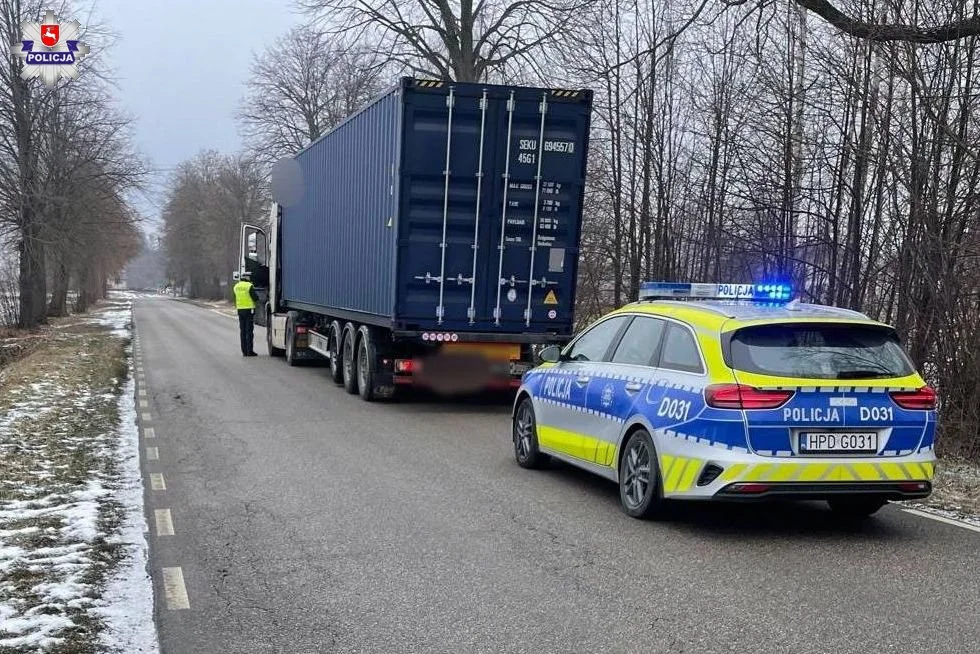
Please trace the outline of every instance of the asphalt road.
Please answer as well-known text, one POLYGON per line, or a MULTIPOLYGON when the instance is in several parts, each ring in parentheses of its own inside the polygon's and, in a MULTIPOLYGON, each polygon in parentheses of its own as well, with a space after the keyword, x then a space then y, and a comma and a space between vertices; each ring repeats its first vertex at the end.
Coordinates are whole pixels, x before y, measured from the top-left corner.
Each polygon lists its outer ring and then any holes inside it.
POLYGON ((913 516, 889 505, 863 528, 841 527, 821 503, 772 507, 691 505, 667 523, 640 522, 620 512, 616 486, 561 465, 542 471, 524 471, 513 462, 506 402, 453 403, 422 399, 392 404, 369 404, 331 384, 325 368, 292 368, 265 355, 263 328, 256 328, 258 358, 240 357, 236 321, 197 306, 161 298, 138 299, 135 314, 145 370, 150 420, 160 459, 144 462, 144 472, 164 475, 166 491, 146 490, 150 525, 157 509, 170 508, 175 534, 161 537, 151 528, 151 557, 163 654, 219 653, 442 652, 646 652, 943 653, 980 651, 980 534, 913 516), (190 608, 169 609, 159 574, 164 567, 181 567, 190 608))

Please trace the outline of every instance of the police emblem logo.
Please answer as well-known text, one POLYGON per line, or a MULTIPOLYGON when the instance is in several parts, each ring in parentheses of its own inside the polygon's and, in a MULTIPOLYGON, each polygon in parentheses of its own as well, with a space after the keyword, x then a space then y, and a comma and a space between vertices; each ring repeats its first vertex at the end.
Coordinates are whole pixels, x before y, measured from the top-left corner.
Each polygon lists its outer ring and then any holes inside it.
POLYGON ((613 387, 611 384, 607 384, 604 388, 601 397, 601 403, 604 408, 608 408, 612 404, 614 393, 613 387))
POLYGON ((41 24, 41 42, 48 47, 54 47, 60 39, 60 25, 56 24, 41 24))
POLYGON ((66 22, 60 21, 52 11, 47 11, 40 22, 26 22, 22 24, 22 39, 11 46, 11 54, 23 60, 23 66, 20 77, 25 80, 39 78, 48 88, 52 88, 62 79, 77 79, 79 75, 79 61, 89 53, 89 47, 77 39, 81 33, 81 26, 77 20, 66 22))

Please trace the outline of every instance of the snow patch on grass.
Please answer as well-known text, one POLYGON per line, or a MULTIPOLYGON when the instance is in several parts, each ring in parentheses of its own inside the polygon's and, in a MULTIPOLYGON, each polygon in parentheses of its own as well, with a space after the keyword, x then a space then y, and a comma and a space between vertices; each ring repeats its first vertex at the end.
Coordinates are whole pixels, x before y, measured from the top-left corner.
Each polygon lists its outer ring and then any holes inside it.
POLYGON ((113 301, 106 310, 86 319, 91 328, 72 334, 68 330, 0 374, 0 653, 94 651, 156 654, 158 650, 152 616, 152 586, 147 571, 147 548, 138 453, 134 383, 128 371, 129 350, 115 336, 130 336, 132 303, 113 301))
POLYGON ((103 593, 103 603, 96 611, 104 618, 106 629, 101 636, 102 645, 116 648, 128 654, 155 654, 159 652, 158 640, 153 619, 153 600, 152 581, 147 571, 149 554, 146 536, 148 532, 143 505, 143 487, 139 461, 139 437, 135 404, 135 384, 130 378, 119 400, 120 423, 119 428, 120 438, 116 454, 120 472, 116 497, 125 508, 120 532, 110 538, 109 542, 122 548, 126 554, 117 570, 110 577, 103 593))

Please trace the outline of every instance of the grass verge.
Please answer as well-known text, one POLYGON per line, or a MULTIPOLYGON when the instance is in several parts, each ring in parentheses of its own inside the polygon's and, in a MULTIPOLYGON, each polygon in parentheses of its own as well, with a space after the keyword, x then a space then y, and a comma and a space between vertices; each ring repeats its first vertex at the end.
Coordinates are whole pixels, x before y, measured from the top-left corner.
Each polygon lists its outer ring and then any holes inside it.
POLYGON ((118 437, 119 396, 128 373, 127 352, 128 338, 119 334, 119 316, 125 314, 116 307, 113 330, 98 322, 98 317, 66 320, 34 341, 29 352, 0 369, 0 632, 0 654, 17 654, 42 651, 57 654, 86 654, 104 651, 97 640, 104 625, 98 615, 105 578, 123 555, 111 536, 118 531, 124 509, 113 497, 117 472, 114 454, 118 437))

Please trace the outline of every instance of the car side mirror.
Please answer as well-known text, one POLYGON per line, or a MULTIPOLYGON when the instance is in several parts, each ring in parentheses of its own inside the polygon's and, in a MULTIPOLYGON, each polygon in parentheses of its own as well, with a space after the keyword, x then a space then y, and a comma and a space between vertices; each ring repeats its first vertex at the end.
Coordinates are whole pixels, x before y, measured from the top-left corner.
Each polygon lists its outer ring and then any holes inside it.
POLYGON ((551 345, 546 347, 540 352, 539 356, 542 361, 548 363, 558 363, 561 359, 561 348, 556 345, 551 345))

